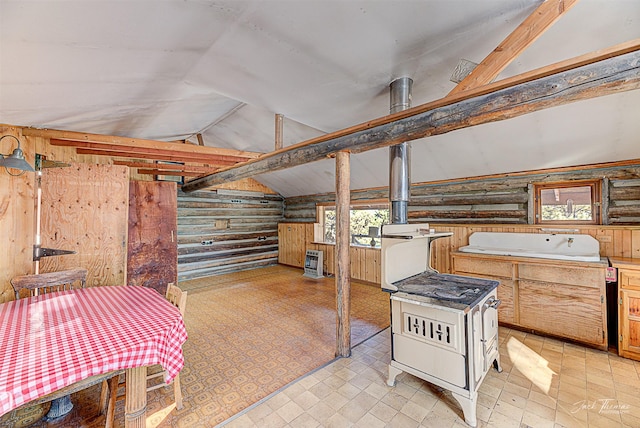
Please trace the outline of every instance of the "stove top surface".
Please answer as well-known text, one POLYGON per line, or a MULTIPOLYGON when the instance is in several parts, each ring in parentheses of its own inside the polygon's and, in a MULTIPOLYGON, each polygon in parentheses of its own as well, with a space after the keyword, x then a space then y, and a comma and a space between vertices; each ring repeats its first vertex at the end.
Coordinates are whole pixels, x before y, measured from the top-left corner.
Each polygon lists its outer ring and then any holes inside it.
POLYGON ((458 303, 463 305, 474 306, 497 287, 499 283, 498 281, 448 274, 441 274, 431 271, 427 271, 393 283, 398 288, 398 292, 427 297, 432 299, 458 303))

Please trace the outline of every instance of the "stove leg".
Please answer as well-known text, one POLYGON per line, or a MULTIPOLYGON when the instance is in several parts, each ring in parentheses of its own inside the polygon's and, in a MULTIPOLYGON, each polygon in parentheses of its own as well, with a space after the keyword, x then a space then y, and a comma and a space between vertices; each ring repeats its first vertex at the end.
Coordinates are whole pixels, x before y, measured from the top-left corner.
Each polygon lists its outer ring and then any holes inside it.
POLYGON ((397 375, 401 374, 403 371, 389 364, 388 369, 388 374, 387 385, 391 387, 395 386, 395 382, 397 375))
POLYGON ((476 409, 477 411, 476 404, 478 395, 477 392, 472 393, 472 397, 470 398, 452 392, 453 397, 457 400, 461 407, 463 411, 464 417, 465 422, 470 426, 475 428, 477 426, 476 409))
POLYGON ((500 356, 498 355, 495 360, 494 359, 493 365, 495 369, 498 373, 502 373, 503 370, 500 361, 500 356))

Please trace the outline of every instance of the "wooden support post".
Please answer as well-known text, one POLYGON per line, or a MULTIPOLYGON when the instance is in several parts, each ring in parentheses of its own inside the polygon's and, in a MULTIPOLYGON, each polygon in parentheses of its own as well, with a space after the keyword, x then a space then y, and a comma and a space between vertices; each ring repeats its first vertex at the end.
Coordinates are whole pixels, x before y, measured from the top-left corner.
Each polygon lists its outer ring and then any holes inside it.
POLYGON ((276 114, 275 117, 275 150, 279 150, 283 148, 283 124, 284 116, 281 114, 276 114))
POLYGON ((125 399, 125 428, 144 428, 146 425, 146 411, 147 401, 146 382, 147 366, 130 368, 126 370, 126 381, 127 389, 125 399))
POLYGON ((351 283, 350 268, 350 153, 346 151, 341 151, 336 154, 336 270, 336 286, 337 314, 336 357, 349 357, 351 353, 350 304, 350 287, 351 283))
POLYGON ((201 133, 197 133, 196 135, 199 146, 205 146, 203 138, 201 133))

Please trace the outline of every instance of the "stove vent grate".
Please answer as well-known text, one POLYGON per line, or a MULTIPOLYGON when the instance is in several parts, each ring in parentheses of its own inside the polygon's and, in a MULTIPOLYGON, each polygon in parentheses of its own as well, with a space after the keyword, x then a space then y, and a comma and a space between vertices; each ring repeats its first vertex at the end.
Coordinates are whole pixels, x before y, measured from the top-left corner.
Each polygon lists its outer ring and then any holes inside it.
POLYGON ((408 313, 404 313, 404 329, 407 334, 427 342, 434 343, 447 347, 454 348, 456 343, 455 337, 455 330, 454 325, 444 322, 418 316, 408 313))

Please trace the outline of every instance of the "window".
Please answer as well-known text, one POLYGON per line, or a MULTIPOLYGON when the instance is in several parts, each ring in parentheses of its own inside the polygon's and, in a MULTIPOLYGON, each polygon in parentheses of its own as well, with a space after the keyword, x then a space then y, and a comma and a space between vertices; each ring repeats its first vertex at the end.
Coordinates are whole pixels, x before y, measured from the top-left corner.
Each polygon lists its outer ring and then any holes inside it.
MULTIPOLYGON (((380 233, 382 225, 389 223, 389 209, 387 204, 373 204, 352 205, 350 212, 350 228, 351 244, 357 245, 380 246, 380 233)), ((318 218, 323 230, 323 238, 324 242, 335 243, 336 237, 336 210, 335 206, 318 206, 318 218)))
POLYGON ((601 194, 599 181, 581 181, 577 182, 534 184, 535 198, 535 224, 562 224, 571 223, 600 224, 600 208, 601 194))

